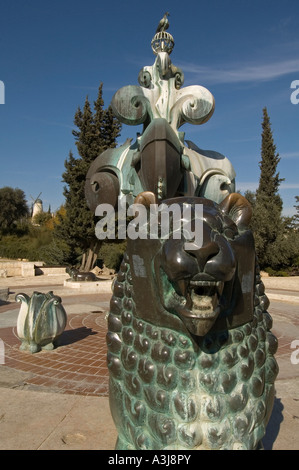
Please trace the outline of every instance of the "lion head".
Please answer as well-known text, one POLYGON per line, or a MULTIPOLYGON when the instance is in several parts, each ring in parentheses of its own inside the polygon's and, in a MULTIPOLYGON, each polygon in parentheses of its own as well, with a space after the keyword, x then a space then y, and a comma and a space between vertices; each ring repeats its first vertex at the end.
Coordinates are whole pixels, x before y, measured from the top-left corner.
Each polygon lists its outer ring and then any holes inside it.
MULTIPOLYGON (((248 201, 241 195, 232 192, 220 205, 204 198, 192 197, 181 197, 163 201, 166 207, 174 203, 182 207, 187 204, 191 207, 191 223, 195 223, 196 205, 202 205, 201 220, 201 246, 192 246, 183 231, 179 238, 173 236, 173 232, 162 239, 154 239, 128 241, 128 252, 131 259, 132 273, 134 280, 134 296, 139 314, 145 319, 161 326, 172 327, 181 330, 185 329, 194 336, 204 336, 209 330, 230 329, 252 320, 254 305, 255 253, 253 235, 249 228, 252 211, 248 201)), ((147 205, 153 201, 148 195, 137 198, 137 202, 147 205)))

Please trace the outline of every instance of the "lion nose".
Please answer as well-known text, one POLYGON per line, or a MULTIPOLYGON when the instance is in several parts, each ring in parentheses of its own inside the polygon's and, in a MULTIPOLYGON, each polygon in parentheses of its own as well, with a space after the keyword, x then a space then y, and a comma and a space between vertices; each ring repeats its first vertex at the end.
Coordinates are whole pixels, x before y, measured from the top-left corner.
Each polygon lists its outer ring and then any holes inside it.
POLYGON ((231 280, 235 272, 236 266, 236 261, 234 253, 229 244, 222 236, 219 235, 213 240, 206 241, 201 248, 194 250, 188 251, 188 254, 193 256, 196 260, 198 265, 199 271, 194 277, 195 281, 197 277, 202 280, 202 276, 209 276, 220 281, 225 282, 231 280))
POLYGON ((196 257, 197 261, 199 267, 201 272, 203 272, 207 262, 219 253, 219 246, 216 242, 212 241, 197 250, 185 250, 190 254, 191 254, 196 257))

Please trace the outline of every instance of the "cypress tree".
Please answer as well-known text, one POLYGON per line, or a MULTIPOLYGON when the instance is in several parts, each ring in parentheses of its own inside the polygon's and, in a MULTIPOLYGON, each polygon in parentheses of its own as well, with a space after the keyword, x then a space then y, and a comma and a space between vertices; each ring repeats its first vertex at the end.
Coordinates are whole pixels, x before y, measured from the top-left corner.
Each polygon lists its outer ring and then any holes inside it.
POLYGON ((281 252, 281 244, 283 240, 282 200, 278 192, 281 181, 277 167, 280 160, 279 154, 276 151, 276 147, 274 143, 269 116, 266 107, 263 110, 262 135, 261 154, 261 160, 259 164, 261 170, 254 208, 254 214, 252 224, 255 237, 256 250, 261 267, 270 266, 274 268, 282 264, 285 256, 281 252))
POLYGON ((97 99, 94 103, 94 113, 91 108, 88 98, 86 96, 83 112, 79 107, 73 119, 77 129, 72 131, 79 155, 76 159, 71 151, 65 163, 65 171, 62 176, 65 183, 64 191, 66 215, 60 221, 55 230, 57 237, 66 241, 70 250, 66 262, 76 266, 80 260, 80 271, 88 271, 93 268, 100 246, 100 242, 95 235, 95 228, 94 215, 87 206, 84 188, 86 175, 91 163, 103 152, 107 149, 116 146, 116 140, 120 133, 121 125, 112 114, 110 108, 105 111, 102 94, 103 84, 101 83, 99 87, 97 99), (109 120, 109 126, 106 125, 109 120))
POLYGON ((296 209, 296 213, 293 217, 293 223, 294 227, 298 229, 299 225, 299 196, 295 196, 296 201, 296 205, 295 203, 294 208, 296 209))
POLYGON ((279 172, 277 172, 277 167, 280 160, 279 154, 276 151, 276 147, 274 143, 271 127, 270 119, 266 107, 263 110, 262 135, 261 158, 259 165, 261 170, 258 189, 257 190, 257 197, 262 196, 273 198, 278 205, 282 208, 282 201, 278 193, 280 184, 284 179, 279 178, 279 172))

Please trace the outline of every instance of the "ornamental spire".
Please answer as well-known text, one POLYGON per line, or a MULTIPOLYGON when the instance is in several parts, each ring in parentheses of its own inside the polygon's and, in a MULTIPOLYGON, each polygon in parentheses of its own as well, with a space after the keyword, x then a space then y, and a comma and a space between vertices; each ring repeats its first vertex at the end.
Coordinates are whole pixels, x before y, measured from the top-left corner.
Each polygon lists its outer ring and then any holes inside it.
POLYGON ((153 120, 162 118, 166 120, 179 137, 178 129, 185 123, 200 124, 207 122, 214 112, 214 99, 211 93, 204 87, 195 85, 183 88, 184 78, 183 71, 172 63, 169 56, 174 48, 174 40, 171 34, 165 30, 169 28, 168 11, 160 21, 155 34, 151 42, 152 49, 156 57, 153 66, 145 66, 140 70, 138 78, 139 86, 131 85, 124 87, 117 91, 112 100, 111 104, 114 114, 121 122, 131 125, 144 124, 144 130, 153 120))
POLYGON ((174 47, 174 40, 171 34, 165 31, 169 28, 169 22, 168 18, 169 14, 167 11, 164 16, 160 21, 156 31, 156 33, 151 42, 151 46, 154 53, 156 55, 161 52, 166 52, 170 55, 174 47))

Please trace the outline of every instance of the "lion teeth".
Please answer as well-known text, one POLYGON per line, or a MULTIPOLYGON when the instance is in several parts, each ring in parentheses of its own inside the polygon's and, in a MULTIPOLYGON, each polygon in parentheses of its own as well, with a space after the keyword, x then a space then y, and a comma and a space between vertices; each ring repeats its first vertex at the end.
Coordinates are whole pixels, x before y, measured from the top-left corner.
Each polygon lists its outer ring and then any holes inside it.
POLYGON ((220 281, 190 281, 190 285, 192 286, 209 287, 214 287, 212 286, 220 287, 223 283, 220 281))
POLYGON ((214 300, 213 297, 215 296, 205 295, 198 295, 193 290, 191 294, 192 306, 192 310, 198 310, 202 311, 207 310, 213 310, 213 304, 214 300))
POLYGON ((212 281, 199 280, 195 281, 190 281, 189 287, 191 291, 200 296, 212 296, 217 292, 219 296, 222 294, 224 283, 220 281, 212 281), (200 287, 202 290, 202 292, 200 292, 200 287))

